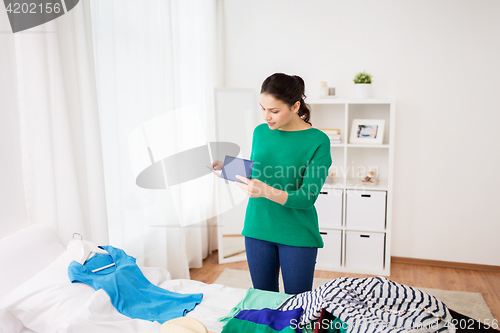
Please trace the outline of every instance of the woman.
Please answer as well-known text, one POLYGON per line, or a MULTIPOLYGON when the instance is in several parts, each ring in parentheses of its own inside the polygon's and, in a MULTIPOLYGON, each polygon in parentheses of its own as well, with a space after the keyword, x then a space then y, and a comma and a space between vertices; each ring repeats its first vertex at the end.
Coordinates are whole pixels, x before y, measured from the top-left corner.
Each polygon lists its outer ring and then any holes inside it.
MULTIPOLYGON (((330 141, 326 134, 312 127, 310 121, 310 109, 304 102, 305 83, 299 76, 291 76, 281 73, 275 73, 264 81, 261 88, 260 102, 265 123, 257 126, 253 133, 251 160, 255 162, 253 167, 251 179, 240 176, 236 177, 246 184, 235 182, 249 197, 242 234, 245 238, 246 255, 254 288, 278 292, 278 281, 280 266, 282 271, 285 293, 294 294, 312 290, 312 286, 317 253, 317 249, 324 246, 319 230, 317 216, 314 204, 325 181, 331 164, 330 141)), ((215 161, 211 167, 221 171, 223 165, 222 161, 215 161)))

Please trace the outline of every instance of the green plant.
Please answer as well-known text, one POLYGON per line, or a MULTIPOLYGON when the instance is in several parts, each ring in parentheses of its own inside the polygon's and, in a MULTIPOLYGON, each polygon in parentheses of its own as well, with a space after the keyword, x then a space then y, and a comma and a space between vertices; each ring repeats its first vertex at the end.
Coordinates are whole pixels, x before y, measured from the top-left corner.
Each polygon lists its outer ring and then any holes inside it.
POLYGON ((358 73, 357 73, 353 80, 355 84, 371 84, 372 82, 372 78, 373 76, 365 72, 360 72, 358 73))

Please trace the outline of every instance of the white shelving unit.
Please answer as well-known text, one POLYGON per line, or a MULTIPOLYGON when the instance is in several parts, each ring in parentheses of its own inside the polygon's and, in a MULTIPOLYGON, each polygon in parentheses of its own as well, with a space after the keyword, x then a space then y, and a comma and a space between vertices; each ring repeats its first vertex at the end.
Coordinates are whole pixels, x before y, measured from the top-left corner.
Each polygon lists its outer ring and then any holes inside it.
POLYGON ((335 183, 325 183, 316 203, 320 229, 326 246, 319 250, 316 269, 344 272, 390 276, 391 242, 393 188, 394 147, 396 102, 392 99, 332 99, 324 98, 305 101, 311 106, 311 121, 314 127, 321 129, 341 129, 341 144, 331 144, 332 164, 331 170, 336 171, 337 177, 335 183), (353 119, 385 119, 384 138, 382 144, 363 144, 349 143, 351 128, 353 119), (377 185, 366 185, 359 182, 358 171, 368 170, 368 167, 377 167, 380 181, 377 185))

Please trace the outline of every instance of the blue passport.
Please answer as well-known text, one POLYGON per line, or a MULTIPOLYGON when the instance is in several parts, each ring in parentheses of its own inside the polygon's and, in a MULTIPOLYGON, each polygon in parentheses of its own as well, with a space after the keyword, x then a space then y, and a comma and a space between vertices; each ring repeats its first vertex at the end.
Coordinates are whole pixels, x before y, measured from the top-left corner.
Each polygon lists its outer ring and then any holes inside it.
POLYGON ((246 178, 251 179, 251 175, 254 161, 244 159, 227 155, 226 155, 221 173, 221 177, 228 180, 233 181, 245 183, 236 178, 236 175, 244 176, 246 178))

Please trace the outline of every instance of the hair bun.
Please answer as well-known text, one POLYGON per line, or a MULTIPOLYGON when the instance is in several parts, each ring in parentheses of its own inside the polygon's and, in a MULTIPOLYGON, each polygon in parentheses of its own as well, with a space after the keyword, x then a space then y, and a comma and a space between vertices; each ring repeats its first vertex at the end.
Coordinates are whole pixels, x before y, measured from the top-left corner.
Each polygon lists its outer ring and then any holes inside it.
POLYGON ((295 75, 293 75, 293 77, 297 82, 299 85, 300 90, 301 94, 301 97, 304 98, 306 97, 304 93, 305 93, 305 83, 303 79, 299 76, 295 75))

